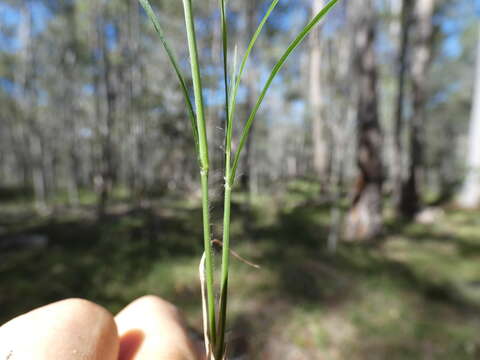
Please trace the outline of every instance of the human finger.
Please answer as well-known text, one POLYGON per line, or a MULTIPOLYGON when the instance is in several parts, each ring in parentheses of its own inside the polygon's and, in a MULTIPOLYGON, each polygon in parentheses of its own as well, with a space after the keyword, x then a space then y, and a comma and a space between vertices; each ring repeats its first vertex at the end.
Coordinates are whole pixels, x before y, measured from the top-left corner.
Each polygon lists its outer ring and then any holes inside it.
POLYGON ((119 333, 120 343, 120 349, 119 360, 201 360, 200 353, 189 337, 183 320, 179 312, 175 306, 160 298, 155 296, 145 296, 135 301, 129 305, 115 317, 119 333))
POLYGON ((61 360, 117 360, 119 343, 116 325, 112 315, 105 309, 91 302, 80 299, 67 299, 39 308, 13 319, 0 328, 0 359, 23 360, 50 360, 54 359, 61 360))

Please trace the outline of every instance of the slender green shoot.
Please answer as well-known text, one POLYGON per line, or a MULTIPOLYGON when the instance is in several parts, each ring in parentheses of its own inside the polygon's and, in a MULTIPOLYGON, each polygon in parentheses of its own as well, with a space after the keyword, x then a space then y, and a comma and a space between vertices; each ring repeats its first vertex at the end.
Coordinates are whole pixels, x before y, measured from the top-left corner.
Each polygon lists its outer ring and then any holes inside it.
POLYGON ((218 315, 218 324, 216 323, 217 309, 215 302, 209 207, 209 157, 200 66, 192 5, 192 0, 182 0, 183 2, 195 102, 195 111, 182 73, 176 56, 166 40, 160 23, 147 0, 139 0, 153 24, 173 66, 181 86, 192 125, 196 149, 200 165, 204 243, 205 252, 201 264, 201 272, 202 285, 205 281, 205 288, 202 287, 202 296, 206 289, 206 304, 204 311, 206 325, 205 329, 210 347, 207 352, 214 351, 213 360, 225 359, 225 340, 229 274, 230 248, 231 195, 241 154, 250 133, 251 127, 267 93, 274 80, 292 53, 320 21, 336 4, 340 0, 332 0, 308 23, 291 43, 273 68, 243 128, 238 147, 232 159, 233 124, 238 92, 243 74, 251 52, 267 21, 280 0, 273 0, 251 39, 237 72, 237 49, 235 48, 234 62, 229 85, 228 70, 228 31, 227 6, 228 0, 219 0, 221 15, 221 25, 223 52, 223 68, 225 99, 225 115, 226 119, 225 140, 225 185, 222 253, 222 263, 220 289, 220 299, 218 315))
POLYGON ((228 114, 229 122, 230 123, 234 122, 233 121, 236 105, 237 96, 243 74, 246 67, 247 62, 255 44, 257 40, 263 29, 263 28, 279 1, 280 0, 273 0, 266 13, 262 19, 255 32, 248 46, 245 54, 242 60, 231 98, 230 111, 228 114))
POLYGON ((206 283, 207 291, 207 302, 209 326, 209 334, 212 347, 215 347, 216 342, 215 297, 214 288, 212 252, 211 245, 209 203, 209 186, 208 182, 209 166, 208 141, 207 137, 202 85, 197 43, 192 4, 192 0, 183 0, 184 12, 190 57, 190 61, 194 91, 196 110, 196 121, 199 138, 199 152, 201 171, 202 206, 205 258, 206 283))
MULTIPOLYGON (((226 290, 228 286, 229 252, 229 236, 231 197, 231 187, 226 185, 224 195, 224 225, 222 254, 221 277, 221 291, 220 295, 217 343, 214 349, 216 359, 221 359, 225 351, 224 342, 226 319, 227 295, 226 290)), ((230 99, 228 81, 228 32, 226 6, 225 0, 220 0, 221 24, 223 55, 223 66, 225 94, 225 117, 226 121, 225 136, 225 177, 229 177, 231 166, 231 154, 232 132, 233 126, 230 117, 229 105, 230 99)), ((231 77, 232 85, 236 77, 231 77)), ((234 64, 233 71, 235 75, 235 64, 234 64)))
POLYGON ((222 261, 221 288, 220 301, 218 335, 218 341, 216 349, 216 359, 221 359, 225 351, 225 341, 227 304, 228 296, 229 267, 230 259, 230 230, 231 208, 231 200, 232 188, 227 181, 225 186, 224 203, 223 232, 222 261))
POLYGON ((239 144, 235 156, 231 175, 229 179, 231 185, 233 185, 241 154, 247 140, 251 127, 261 105, 272 83, 276 76, 282 68, 292 52, 296 49, 313 29, 322 19, 336 4, 340 0, 331 0, 302 30, 290 45, 274 67, 251 113, 242 132, 239 144))
MULTIPOLYGON (((221 25, 223 54, 223 68, 224 80, 225 102, 225 108, 226 114, 229 114, 229 97, 228 74, 228 29, 226 9, 226 4, 225 0, 220 0, 221 25)), ((228 116, 227 119, 228 122, 228 116)))
POLYGON ((197 156, 199 155, 199 140, 195 117, 195 113, 193 107, 183 74, 180 68, 179 63, 175 54, 169 43, 165 37, 163 29, 158 18, 152 8, 148 0, 138 0, 144 9, 148 17, 152 23, 165 50, 177 76, 179 82, 185 99, 188 113, 191 123, 197 156))
MULTIPOLYGON (((251 40, 242 61, 238 74, 231 78, 232 86, 230 98, 226 97, 230 102, 230 106, 226 106, 226 114, 227 122, 225 144, 225 181, 224 204, 223 229, 222 263, 221 278, 220 302, 219 306, 218 341, 215 351, 216 354, 215 359, 221 359, 225 352, 226 313, 227 311, 228 287, 230 252, 230 234, 231 202, 232 184, 230 180, 232 172, 232 165, 231 160, 233 131, 234 111, 236 104, 237 95, 241 80, 244 71, 250 54, 264 26, 279 0, 274 0, 260 23, 251 40)), ((227 53, 228 35, 225 31, 225 27, 222 27, 223 39, 223 51, 224 55, 227 53)), ((224 5, 222 0, 222 23, 227 21, 224 5)), ((232 70, 236 75, 236 64, 232 70)))
POLYGON ((225 352, 226 313, 227 309, 229 271, 230 241, 231 197, 232 188, 234 184, 236 172, 241 153, 250 132, 251 127, 259 109, 274 79, 281 69, 291 54, 302 42, 311 31, 327 13, 328 13, 339 0, 332 0, 304 27, 300 33, 290 45, 273 69, 258 99, 256 104, 249 117, 242 133, 239 145, 234 160, 233 165, 230 164, 231 148, 231 144, 233 129, 233 121, 236 103, 237 95, 243 73, 250 54, 265 24, 279 1, 280 0, 274 0, 259 25, 252 38, 242 61, 237 79, 233 79, 235 84, 231 100, 230 112, 227 112, 226 153, 225 187, 224 204, 223 237, 222 271, 221 280, 221 290, 219 316, 218 341, 216 348, 216 359, 221 359, 225 352))

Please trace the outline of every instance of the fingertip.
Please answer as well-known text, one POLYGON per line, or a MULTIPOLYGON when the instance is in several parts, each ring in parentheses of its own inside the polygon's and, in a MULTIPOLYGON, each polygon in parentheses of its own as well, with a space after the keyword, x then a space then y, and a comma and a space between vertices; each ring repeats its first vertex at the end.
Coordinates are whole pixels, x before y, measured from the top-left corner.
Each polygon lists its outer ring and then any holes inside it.
POLYGON ((146 360, 150 359, 181 360, 198 360, 198 355, 187 333, 182 316, 177 308, 172 304, 156 296, 148 295, 140 298, 132 302, 115 317, 119 333, 120 341, 120 360, 146 360))
POLYGON ((0 345, 0 359, 10 357, 16 359, 66 359, 117 360, 119 345, 117 327, 112 315, 104 308, 87 300, 76 298, 72 298, 53 303, 31 311, 8 322, 0 328, 2 341, 0 345))
POLYGON ((118 317, 125 310, 130 309, 134 309, 136 310, 143 309, 148 312, 160 313, 164 316, 180 319, 181 317, 180 313, 177 307, 171 303, 165 300, 158 296, 154 295, 146 295, 136 299, 132 302, 123 310, 116 316, 118 317))

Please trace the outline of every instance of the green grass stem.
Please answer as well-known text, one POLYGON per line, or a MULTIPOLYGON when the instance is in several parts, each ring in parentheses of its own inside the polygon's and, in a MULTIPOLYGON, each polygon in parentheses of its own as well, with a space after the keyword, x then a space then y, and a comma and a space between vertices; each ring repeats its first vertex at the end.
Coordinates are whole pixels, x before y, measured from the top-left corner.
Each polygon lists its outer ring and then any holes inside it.
POLYGON ((213 272, 213 265, 211 243, 209 205, 209 185, 208 181, 209 167, 208 141, 207 137, 202 85, 197 43, 192 5, 191 0, 183 0, 184 11, 187 35, 194 92, 196 109, 196 121, 199 137, 199 152, 201 172, 202 206, 204 240, 207 301, 209 329, 209 334, 212 347, 216 346, 216 327, 215 300, 213 272))
POLYGON ((291 43, 273 68, 243 128, 238 147, 232 159, 233 124, 239 87, 251 52, 267 21, 280 0, 273 0, 253 35, 241 62, 238 73, 236 67, 236 50, 230 85, 228 77, 228 35, 227 0, 219 0, 221 16, 221 24, 223 55, 223 68, 225 99, 225 115, 226 119, 225 140, 225 179, 223 233, 223 241, 218 324, 216 322, 216 309, 214 287, 214 280, 210 225, 209 200, 209 154, 201 75, 192 4, 192 0, 183 0, 184 13, 187 35, 195 103, 195 111, 178 61, 172 49, 166 40, 161 25, 148 0, 139 0, 153 24, 178 78, 184 96, 192 126, 196 149, 200 165, 204 245, 205 252, 206 312, 208 327, 207 331, 212 349, 216 360, 225 359, 225 341, 230 255, 230 240, 231 196, 240 157, 259 109, 273 81, 291 54, 321 20, 336 4, 340 0, 332 0, 308 23, 291 43))

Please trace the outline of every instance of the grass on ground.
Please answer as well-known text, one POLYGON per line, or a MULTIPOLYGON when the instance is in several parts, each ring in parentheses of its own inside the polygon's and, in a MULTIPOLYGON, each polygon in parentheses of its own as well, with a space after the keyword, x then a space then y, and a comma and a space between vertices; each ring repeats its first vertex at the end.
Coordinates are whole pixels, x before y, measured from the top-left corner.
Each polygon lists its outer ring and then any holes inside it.
MULTIPOLYGON (((458 359, 480 359, 480 213, 447 209, 441 221, 432 225, 413 225, 390 224, 383 239, 372 245, 341 243, 335 256, 329 255, 326 248, 330 211, 327 205, 309 200, 312 189, 304 186, 292 186, 286 196, 274 200, 255 200, 248 206, 244 196, 236 196, 233 206, 232 242, 235 250, 262 267, 259 271, 236 261, 232 264, 230 319, 232 351, 248 354, 248 359, 369 359, 458 359)), ((201 331, 200 294, 197 269, 202 247, 200 210, 196 203, 163 198, 153 201, 149 208, 133 209, 124 204, 99 224, 92 216, 93 208, 86 206, 80 211, 61 211, 50 217, 37 216, 25 203, 10 202, 0 207, 0 246, 7 241, 33 235, 42 235, 49 239, 46 246, 10 246, 0 251, 0 322, 40 305, 67 297, 84 297, 100 303, 115 313, 134 298, 149 293, 158 294, 175 303, 184 310, 192 327, 201 331)), ((216 211, 221 206, 213 206, 213 215, 220 218, 216 211)), ((221 234, 218 224, 213 232, 221 234)))

